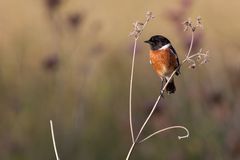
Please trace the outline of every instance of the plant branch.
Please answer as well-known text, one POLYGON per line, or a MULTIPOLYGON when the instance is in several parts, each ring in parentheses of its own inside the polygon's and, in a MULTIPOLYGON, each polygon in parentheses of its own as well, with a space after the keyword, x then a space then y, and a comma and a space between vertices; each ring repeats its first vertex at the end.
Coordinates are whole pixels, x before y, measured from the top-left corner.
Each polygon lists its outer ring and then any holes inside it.
POLYGON ((129 119, 131 135, 132 139, 132 143, 134 143, 135 140, 134 135, 132 119, 132 91, 133 81, 134 69, 135 63, 135 59, 137 44, 138 39, 149 21, 155 17, 152 14, 152 12, 147 12, 146 17, 146 21, 144 23, 138 22, 136 22, 132 25, 134 25, 134 30, 129 34, 133 36, 134 36, 134 46, 132 59, 131 72, 130 79, 129 96, 129 119))
POLYGON ((151 134, 142 140, 138 142, 141 143, 147 140, 156 135, 165 131, 167 131, 173 129, 184 129, 185 130, 187 134, 183 136, 178 136, 178 138, 179 140, 184 138, 188 138, 189 136, 189 132, 187 128, 183 126, 170 126, 172 127, 168 127, 157 131, 151 134))
POLYGON ((56 144, 55 139, 53 125, 52 120, 50 120, 50 125, 52 138, 54 149, 56 157, 57 160, 61 160, 60 159, 58 155, 56 144))
POLYGON ((131 74, 130 81, 130 85, 129 89, 130 87, 129 100, 129 118, 130 126, 132 141, 134 144, 134 134, 132 120, 132 88, 133 76, 134 70, 135 58, 137 43, 137 37, 134 42, 134 47, 132 61, 131 74))
POLYGON ((189 57, 192 50, 194 38, 194 32, 192 30, 191 35, 191 41, 189 49, 186 57, 189 57))

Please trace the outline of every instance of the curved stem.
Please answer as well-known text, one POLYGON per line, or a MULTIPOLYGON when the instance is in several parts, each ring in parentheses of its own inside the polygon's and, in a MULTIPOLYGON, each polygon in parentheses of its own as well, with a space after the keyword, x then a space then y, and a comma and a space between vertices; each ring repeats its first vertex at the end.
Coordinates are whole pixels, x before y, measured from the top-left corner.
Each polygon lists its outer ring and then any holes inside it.
POLYGON ((189 57, 192 50, 194 38, 194 32, 192 30, 191 35, 191 41, 189 49, 186 57, 189 57))
POLYGON ((197 53, 193 55, 192 55, 187 58, 187 60, 191 59, 197 56, 206 56, 206 54, 204 53, 197 53))
POLYGON ((144 142, 145 141, 158 134, 168 130, 175 129, 184 129, 185 130, 187 134, 183 136, 178 136, 178 139, 181 139, 189 137, 189 132, 187 128, 183 126, 170 126, 172 127, 168 127, 157 131, 151 134, 139 142, 140 143, 144 142))
MULTIPOLYGON (((132 92, 133 76, 134 72, 135 58, 137 45, 137 41, 139 37, 143 31, 143 29, 146 27, 147 23, 154 17, 151 15, 149 16, 147 16, 147 18, 142 27, 139 33, 135 35, 134 44, 133 55, 132 59, 131 72, 130 80, 129 95, 129 118, 130 128, 132 140, 132 145, 130 149, 126 158, 126 160, 128 160, 136 144, 136 142, 138 138, 135 139, 134 135, 132 119, 132 92)), ((136 27, 135 28, 136 30, 136 27)))
POLYGON ((61 160, 60 159, 58 155, 56 144, 55 139, 53 125, 52 120, 50 120, 50 125, 52 138, 54 149, 56 157, 57 160, 61 160))
POLYGON ((132 140, 133 145, 135 141, 133 128, 132 117, 132 91, 133 75, 134 73, 135 59, 137 45, 137 41, 143 30, 146 26, 148 22, 149 22, 152 17, 148 17, 144 23, 142 28, 138 35, 137 36, 136 38, 135 36, 134 43, 133 55, 132 59, 131 72, 130 80, 129 95, 129 118, 130 128, 132 140))
POLYGON ((132 60, 131 73, 130 80, 129 99, 129 118, 130 128, 132 140, 132 143, 134 143, 134 134, 132 120, 132 87, 133 79, 135 59, 136 52, 137 42, 138 38, 135 38, 134 45, 133 55, 132 60))
POLYGON ((129 159, 134 148, 136 144, 137 143, 133 142, 131 148, 130 148, 126 158, 126 160, 130 160, 129 159))

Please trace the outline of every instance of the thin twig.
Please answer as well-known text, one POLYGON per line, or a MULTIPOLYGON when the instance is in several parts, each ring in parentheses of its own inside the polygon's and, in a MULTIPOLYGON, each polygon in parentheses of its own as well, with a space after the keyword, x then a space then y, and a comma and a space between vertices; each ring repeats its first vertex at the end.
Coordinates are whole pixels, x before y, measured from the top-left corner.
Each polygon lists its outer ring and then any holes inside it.
POLYGON ((133 126, 132 119, 132 89, 133 79, 134 71, 135 59, 137 44, 138 39, 141 34, 149 21, 154 18, 154 17, 151 12, 147 12, 146 17, 146 21, 144 23, 138 22, 136 22, 132 25, 134 25, 134 31, 129 34, 134 36, 134 46, 132 58, 131 72, 130 79, 129 96, 129 119, 131 135, 132 139, 132 143, 134 143, 135 142, 133 126))
POLYGON ((191 41, 189 49, 186 57, 189 57, 192 50, 194 38, 194 32, 192 30, 191 35, 191 41))
POLYGON ((189 136, 189 132, 187 128, 183 126, 170 126, 172 127, 168 127, 157 131, 151 134, 142 140, 138 142, 141 143, 147 140, 156 135, 165 131, 167 131, 173 129, 184 129, 185 130, 187 134, 183 136, 178 136, 178 138, 179 140, 184 138, 188 138, 189 136))
POLYGON ((132 144, 127 155, 126 160, 129 160, 130 157, 134 148, 136 144, 135 142, 133 143, 132 144))
POLYGON ((134 143, 134 134, 132 120, 132 88, 133 76, 134 70, 135 58, 137 43, 137 37, 134 42, 134 47, 132 61, 131 73, 130 82, 130 89, 129 93, 130 91, 129 96, 130 96, 129 99, 129 115, 130 129, 131 131, 132 143, 134 143))
POLYGON ((52 138, 54 149, 56 157, 57 160, 61 160, 60 159, 58 155, 56 144, 55 139, 53 125, 52 120, 50 120, 50 125, 52 138))

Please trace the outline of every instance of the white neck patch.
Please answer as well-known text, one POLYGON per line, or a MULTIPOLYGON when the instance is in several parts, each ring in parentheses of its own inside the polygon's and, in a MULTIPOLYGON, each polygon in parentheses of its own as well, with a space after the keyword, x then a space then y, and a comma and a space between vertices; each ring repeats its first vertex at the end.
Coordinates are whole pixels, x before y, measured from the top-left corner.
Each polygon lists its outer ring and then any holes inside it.
POLYGON ((163 46, 159 49, 157 50, 164 50, 170 47, 172 45, 169 43, 163 46))

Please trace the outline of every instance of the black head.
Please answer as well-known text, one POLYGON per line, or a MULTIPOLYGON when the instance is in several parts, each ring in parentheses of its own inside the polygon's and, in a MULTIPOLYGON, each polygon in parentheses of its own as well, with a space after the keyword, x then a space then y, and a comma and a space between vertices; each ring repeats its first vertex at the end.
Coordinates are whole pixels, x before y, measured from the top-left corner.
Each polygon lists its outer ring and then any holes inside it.
POLYGON ((165 45, 170 44, 170 41, 165 37, 161 35, 154 35, 156 36, 152 36, 149 40, 145 41, 144 42, 149 44, 152 50, 157 50, 164 46, 165 45))

